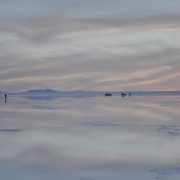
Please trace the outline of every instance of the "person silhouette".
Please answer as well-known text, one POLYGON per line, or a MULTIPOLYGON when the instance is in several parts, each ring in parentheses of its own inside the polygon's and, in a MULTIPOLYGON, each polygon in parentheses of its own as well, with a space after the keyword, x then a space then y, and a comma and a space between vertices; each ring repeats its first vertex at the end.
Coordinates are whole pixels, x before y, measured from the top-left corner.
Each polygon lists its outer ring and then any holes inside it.
POLYGON ((7 95, 5 93, 5 102, 7 102, 7 95))

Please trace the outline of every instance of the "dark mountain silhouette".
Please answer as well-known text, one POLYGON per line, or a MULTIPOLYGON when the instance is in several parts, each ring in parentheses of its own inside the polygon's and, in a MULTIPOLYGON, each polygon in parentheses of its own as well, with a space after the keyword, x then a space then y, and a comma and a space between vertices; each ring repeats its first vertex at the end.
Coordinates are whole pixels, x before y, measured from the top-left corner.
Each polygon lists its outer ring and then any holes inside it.
POLYGON ((60 91, 58 91, 50 89, 37 89, 35 90, 30 90, 23 92, 19 92, 22 93, 60 93, 60 91))

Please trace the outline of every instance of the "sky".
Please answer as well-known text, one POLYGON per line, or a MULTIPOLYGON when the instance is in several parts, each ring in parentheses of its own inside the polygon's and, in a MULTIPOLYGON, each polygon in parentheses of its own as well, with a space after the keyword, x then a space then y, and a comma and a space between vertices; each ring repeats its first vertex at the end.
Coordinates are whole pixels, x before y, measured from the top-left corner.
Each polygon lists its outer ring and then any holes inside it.
POLYGON ((180 90, 180 26, 180 0, 153 0, 149 1, 139 0, 55 0, 0 0, 0 91, 13 92, 20 92, 32 89, 44 89, 49 88, 61 91, 81 90, 90 91, 122 91, 126 90, 131 91, 142 90, 180 90))

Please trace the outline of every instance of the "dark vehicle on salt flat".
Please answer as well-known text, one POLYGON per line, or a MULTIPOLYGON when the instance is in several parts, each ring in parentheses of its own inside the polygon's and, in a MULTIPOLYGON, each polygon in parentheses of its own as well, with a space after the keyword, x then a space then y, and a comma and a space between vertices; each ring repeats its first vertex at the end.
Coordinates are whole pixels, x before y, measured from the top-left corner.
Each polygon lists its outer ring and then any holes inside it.
POLYGON ((121 96, 124 97, 127 95, 124 93, 122 93, 121 96))
POLYGON ((105 96, 112 96, 112 94, 110 93, 106 93, 105 96))

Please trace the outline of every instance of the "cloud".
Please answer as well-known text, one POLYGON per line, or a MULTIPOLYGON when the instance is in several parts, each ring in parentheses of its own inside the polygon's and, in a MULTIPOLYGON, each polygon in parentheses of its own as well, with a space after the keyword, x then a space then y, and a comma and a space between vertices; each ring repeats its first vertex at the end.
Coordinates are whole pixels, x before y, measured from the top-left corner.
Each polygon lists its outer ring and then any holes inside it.
POLYGON ((172 31, 180 29, 180 25, 179 21, 180 15, 178 14, 164 14, 160 15, 145 17, 121 17, 121 15, 112 16, 108 17, 104 16, 96 17, 98 16, 92 17, 81 17, 83 16, 77 17, 75 16, 71 17, 67 17, 62 15, 49 17, 44 17, 36 18, 31 20, 27 20, 25 24, 20 24, 20 27, 15 29, 14 32, 18 37, 24 38, 32 41, 39 42, 46 41, 52 38, 66 34, 97 33, 113 33, 145 31, 172 31))
POLYGON ((39 171, 43 170, 49 172, 59 171, 63 171, 68 169, 68 171, 86 170, 101 171, 117 171, 123 168, 139 168, 146 167, 146 168, 154 166, 158 167, 158 165, 162 167, 166 165, 177 165, 179 160, 175 160, 175 157, 162 157, 130 155, 121 154, 117 155, 97 154, 92 155, 88 154, 88 156, 84 154, 80 155, 66 154, 61 154, 60 151, 55 151, 49 147, 43 146, 41 147, 36 147, 27 151, 23 152, 18 155, 14 157, 1 157, 0 161, 0 165, 4 164, 5 167, 8 164, 12 164, 16 163, 19 168, 23 167, 30 169, 34 171, 39 171))
POLYGON ((1 38, 0 47, 1 59, 0 74, 0 80, 1 90, 10 91, 6 89, 25 91, 24 90, 35 88, 54 88, 58 90, 71 90, 75 89, 90 90, 123 90, 127 89, 142 90, 178 89, 180 85, 178 84, 179 70, 179 60, 180 56, 178 42, 178 32, 180 25, 179 21, 180 15, 178 10, 162 8, 165 6, 169 8, 168 1, 164 6, 157 3, 155 8, 152 2, 148 4, 140 1, 135 1, 142 6, 134 6, 131 1, 103 0, 97 2, 93 1, 88 1, 76 0, 74 1, 46 1, 42 7, 40 1, 31 1, 27 9, 27 1, 23 3, 20 0, 12 10, 12 3, 4 2, 9 13, 2 9, 0 25, 0 34, 1 38))
POLYGON ((179 21, 180 15, 179 13, 167 13, 167 12, 143 15, 143 14, 124 13, 124 14, 116 12, 113 14, 104 13, 100 14, 79 13, 68 12, 70 13, 62 13, 56 9, 54 11, 50 9, 45 11, 38 14, 33 15, 15 20, 14 24, 8 25, 1 23, 0 28, 0 33, 8 33, 13 34, 18 37, 33 42, 37 43, 48 42, 56 38, 61 37, 66 34, 87 34, 91 33, 93 34, 116 33, 132 32, 153 31, 176 31, 180 29, 180 25, 179 21))
POLYGON ((17 88, 22 86, 21 91, 26 90, 30 87, 39 88, 47 88, 51 83, 50 87, 64 87, 58 90, 70 90, 78 88, 85 90, 112 90, 124 89, 130 87, 142 87, 149 84, 150 85, 160 83, 165 85, 168 80, 172 87, 179 75, 179 66, 178 62, 179 54, 179 49, 170 47, 166 47, 159 50, 152 50, 141 52, 137 52, 129 54, 113 54, 110 52, 101 52, 93 54, 94 50, 89 50, 82 52, 67 55, 63 56, 59 55, 36 59, 27 58, 21 55, 4 55, 4 60, 1 64, 0 71, 0 76, 2 88, 6 84, 15 87, 17 83, 17 88), (23 87, 28 88, 23 90, 23 87), (120 87, 115 87, 117 85, 120 87))

